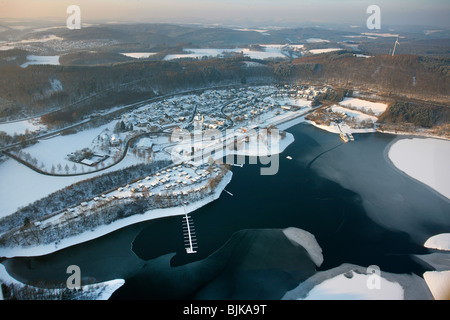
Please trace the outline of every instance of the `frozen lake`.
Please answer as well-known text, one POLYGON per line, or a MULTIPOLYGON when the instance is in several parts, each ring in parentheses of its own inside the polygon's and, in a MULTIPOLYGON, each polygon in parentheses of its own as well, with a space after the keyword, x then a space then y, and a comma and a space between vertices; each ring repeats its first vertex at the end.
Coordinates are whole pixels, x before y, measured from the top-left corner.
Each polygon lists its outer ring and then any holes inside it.
MULTIPOLYGON (((233 166, 233 178, 227 188, 234 196, 224 193, 215 201, 191 213, 195 226, 198 243, 198 254, 186 255, 183 240, 181 217, 170 217, 149 221, 126 227, 98 239, 68 248, 43 257, 7 259, 3 263, 12 274, 23 280, 65 281, 67 265, 79 264, 84 276, 101 281, 125 278, 125 284, 111 298, 189 299, 281 299, 287 292, 317 273, 317 267, 307 250, 286 237, 281 230, 290 227, 305 230, 314 236, 322 251, 323 261, 319 270, 325 272, 346 263, 363 266, 376 265, 383 271, 407 276, 412 274, 426 287, 422 274, 429 269, 414 259, 415 255, 429 253, 423 244, 429 237, 450 230, 450 202, 423 184, 398 171, 386 157, 387 148, 397 137, 386 134, 355 134, 355 142, 343 144, 337 135, 323 131, 305 123, 288 129, 296 139, 280 156, 280 170, 275 176, 260 176, 260 165, 245 165, 241 168, 233 166)), ((396 285, 387 286, 392 298, 402 298, 402 289, 406 297, 411 291, 426 298, 428 293, 419 293, 416 287, 399 287, 396 280, 388 279, 396 285)), ((367 279, 353 274, 353 283, 358 291, 367 279)), ((350 287, 343 294, 352 294, 356 291, 350 287)), ((340 277, 330 281, 342 282, 347 279, 340 277)))

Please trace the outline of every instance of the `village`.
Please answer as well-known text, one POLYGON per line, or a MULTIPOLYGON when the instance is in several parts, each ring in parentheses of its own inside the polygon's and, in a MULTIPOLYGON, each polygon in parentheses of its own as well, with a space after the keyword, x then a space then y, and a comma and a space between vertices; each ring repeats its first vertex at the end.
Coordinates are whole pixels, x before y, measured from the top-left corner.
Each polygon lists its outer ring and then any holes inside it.
MULTIPOLYGON (((55 231, 67 226, 68 230, 78 230, 89 221, 93 223, 107 220, 109 216, 120 219, 120 208, 138 206, 137 210, 147 211, 163 207, 177 207, 194 203, 206 198, 215 191, 215 186, 223 180, 229 170, 228 165, 222 164, 220 155, 211 156, 206 152, 210 149, 227 148, 227 152, 236 152, 240 148, 249 148, 249 137, 244 135, 256 133, 255 128, 264 129, 272 124, 274 119, 297 116, 296 111, 310 108, 311 99, 322 91, 315 88, 304 88, 293 86, 260 86, 234 89, 207 90, 200 94, 181 95, 147 104, 121 115, 98 127, 80 131, 70 135, 60 135, 44 140, 17 153, 25 160, 30 158, 31 165, 42 164, 38 168, 52 176, 77 176, 81 180, 85 174, 92 175, 107 169, 108 172, 134 165, 165 162, 173 164, 154 173, 114 187, 76 203, 60 207, 61 209, 46 212, 30 221, 26 230, 21 227, 19 232, 24 243, 36 241, 35 235, 59 234, 64 231, 55 231), (206 131, 212 129, 224 134, 226 130, 236 130, 238 137, 223 135, 223 143, 216 144, 220 139, 212 143, 196 142, 194 152, 176 163, 173 158, 173 149, 180 143, 172 140, 172 133, 177 132, 192 132, 196 130, 206 131)), ((267 146, 267 137, 252 146, 256 151, 267 146)))
POLYGON ((219 165, 211 165, 205 164, 200 166, 186 165, 177 165, 166 168, 144 178, 129 183, 123 186, 107 191, 92 198, 58 212, 52 214, 38 221, 34 221, 29 227, 28 233, 23 229, 17 230, 14 236, 22 238, 32 237, 41 232, 47 232, 52 229, 63 227, 81 220, 89 219, 89 216, 94 216, 97 214, 102 214, 102 210, 123 204, 132 203, 133 201, 144 200, 151 205, 146 208, 150 210, 167 207, 171 204, 175 205, 179 202, 188 205, 191 200, 203 197, 213 189, 214 185, 212 181, 218 182, 222 179, 225 172, 223 168, 219 165))
POLYGON ((198 95, 188 95, 166 99, 146 105, 124 114, 114 120, 113 124, 104 129, 93 141, 92 146, 83 152, 79 150, 74 152, 85 156, 68 155, 68 158, 74 162, 90 167, 100 167, 109 165, 119 159, 125 150, 126 144, 132 137, 153 135, 149 138, 143 138, 131 147, 133 153, 145 161, 151 161, 167 158, 170 154, 167 149, 171 142, 167 135, 176 130, 183 130, 187 131, 212 129, 224 132, 226 129, 246 131, 281 116, 290 114, 294 111, 302 110, 311 107, 311 102, 315 97, 329 89, 310 86, 284 85, 283 86, 264 86, 219 90, 208 90, 198 95))
MULTIPOLYGON (((81 131, 73 134, 46 139, 22 151, 36 163, 41 162, 41 168, 50 167, 49 161, 53 162, 50 175, 64 176, 62 168, 66 168, 66 174, 83 177, 84 174, 94 174, 108 168, 108 172, 135 165, 164 161, 171 164, 155 172, 120 185, 115 185, 109 189, 74 204, 63 206, 58 210, 45 213, 29 222, 26 229, 10 230, 25 243, 37 241, 35 235, 61 234, 65 237, 69 231, 60 231, 66 225, 68 230, 79 230, 84 225, 109 223, 121 218, 120 211, 125 207, 144 213, 158 208, 180 207, 198 202, 217 192, 216 187, 230 171, 230 163, 222 164, 220 154, 211 157, 209 151, 219 148, 236 155, 241 147, 257 155, 260 150, 268 150, 267 131, 265 137, 256 131, 272 126, 278 121, 298 117, 305 110, 311 110, 311 100, 326 89, 319 89, 312 87, 305 88, 294 86, 262 86, 236 89, 220 90, 207 90, 201 94, 180 96, 148 104, 126 113, 99 127, 81 131), (234 129, 237 134, 223 136, 215 141, 195 143, 195 149, 179 162, 174 161, 173 150, 180 143, 172 140, 172 133, 180 130, 188 133, 199 129, 203 131, 214 129, 221 134, 234 129), (48 155, 51 149, 51 157, 43 158, 48 155), (56 167, 53 161, 60 161, 56 167), (256 145, 253 137, 256 133, 256 145)), ((289 138, 283 144, 289 143, 289 138)))
POLYGON ((248 120, 254 120, 259 116, 265 114, 269 111, 273 111, 277 114, 292 110, 295 106, 297 99, 301 103, 297 108, 308 105, 318 94, 326 92, 327 88, 306 87, 291 85, 279 86, 281 87, 270 86, 248 87, 238 89, 218 90, 208 90, 199 95, 191 95, 167 99, 134 110, 122 116, 119 121, 123 121, 125 128, 133 128, 138 131, 162 131, 178 127, 189 130, 194 128, 194 121, 201 121, 203 128, 217 129, 222 130, 230 127, 234 124, 244 125, 248 124, 248 120))

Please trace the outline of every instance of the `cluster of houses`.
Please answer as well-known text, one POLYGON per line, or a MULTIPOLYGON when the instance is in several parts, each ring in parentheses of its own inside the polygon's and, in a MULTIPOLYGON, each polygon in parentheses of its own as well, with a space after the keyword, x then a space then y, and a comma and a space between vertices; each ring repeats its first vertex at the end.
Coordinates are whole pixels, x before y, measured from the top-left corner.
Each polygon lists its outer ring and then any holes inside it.
POLYGON ((118 121, 123 121, 126 127, 133 126, 135 130, 156 131, 178 127, 188 129, 192 129, 197 125, 203 128, 218 129, 226 129, 232 122, 234 117, 240 117, 245 120, 258 115, 272 108, 281 107, 272 100, 263 98, 275 95, 278 90, 272 86, 261 86, 259 87, 251 87, 236 89, 208 90, 198 95, 192 95, 182 96, 164 100, 150 104, 132 111, 122 116, 118 121), (226 105, 226 114, 221 110, 226 105), (232 117, 227 119, 227 114, 232 117))
POLYGON ((305 85, 307 86, 292 84, 288 85, 278 86, 278 89, 274 97, 281 98, 287 98, 285 97, 307 99, 305 100, 311 101, 320 94, 325 93, 330 89, 326 87, 311 86, 305 85))
POLYGON ((199 192, 207 188, 207 183, 208 179, 216 177, 220 173, 221 169, 218 165, 213 165, 203 164, 199 166, 194 166, 190 164, 180 164, 164 169, 144 178, 128 184, 94 198, 90 201, 81 203, 81 207, 92 207, 101 202, 107 202, 120 199, 151 197, 175 197, 199 192))
MULTIPOLYGON (((296 109, 295 105, 285 103, 286 99, 296 99, 311 100, 319 94, 326 92, 327 88, 321 88, 313 86, 285 85, 277 86, 262 86, 213 90, 207 90, 200 94, 193 94, 166 99, 146 105, 126 113, 117 120, 114 130, 101 133, 99 140, 99 150, 110 155, 117 152, 122 144, 135 134, 171 130, 179 128, 190 131, 194 129, 211 129, 224 130, 233 127, 248 127, 251 123, 259 120, 263 121, 265 117, 272 117, 284 112, 296 109)), ((84 164, 92 166, 90 162, 84 164)))
POLYGON ((35 223, 35 226, 44 229, 50 227, 54 224, 60 224, 75 219, 79 219, 80 215, 88 210, 101 206, 116 200, 134 199, 148 197, 152 197, 175 198, 192 194, 208 191, 208 180, 222 174, 222 170, 218 164, 204 164, 197 166, 189 164, 182 164, 166 168, 146 177, 110 191, 85 201, 74 207, 69 208, 60 213, 45 220, 35 223))
MULTIPOLYGON (((141 130, 147 132, 152 132, 165 130, 178 127, 186 129, 192 129, 198 127, 213 129, 224 129, 237 122, 254 118, 269 111, 276 109, 280 111, 292 109, 290 107, 282 104, 276 99, 293 98, 300 98, 312 101, 318 94, 326 92, 327 88, 321 88, 312 86, 284 85, 282 86, 266 86, 248 87, 236 89, 208 90, 198 95, 186 95, 163 100, 146 105, 123 115, 118 121, 123 123, 124 128, 132 128, 136 131, 141 130)), ((110 141, 111 146, 118 146, 120 139, 112 134, 110 141)))

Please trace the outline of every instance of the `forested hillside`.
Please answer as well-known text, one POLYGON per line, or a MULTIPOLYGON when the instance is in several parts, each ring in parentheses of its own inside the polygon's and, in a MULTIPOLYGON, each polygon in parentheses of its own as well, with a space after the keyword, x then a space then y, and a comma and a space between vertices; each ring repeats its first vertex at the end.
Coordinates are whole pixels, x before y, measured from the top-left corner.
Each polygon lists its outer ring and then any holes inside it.
POLYGON ((326 55, 299 58, 290 63, 285 65, 284 73, 278 75, 293 78, 302 78, 324 80, 332 84, 347 85, 351 87, 361 87, 376 90, 386 95, 402 95, 422 99, 429 99, 443 102, 448 101, 450 70, 450 58, 434 58, 405 55, 392 56, 386 55, 376 56, 369 58, 357 58, 351 53, 344 52, 342 53, 333 53, 326 55))
POLYGON ((255 80, 267 82, 313 82, 352 89, 371 90, 388 97, 402 97, 426 100, 433 103, 448 104, 449 96, 450 59, 402 55, 394 56, 384 55, 367 58, 356 57, 352 52, 341 51, 332 53, 306 57, 283 62, 253 60, 259 62, 259 67, 248 67, 244 62, 250 59, 239 54, 232 58, 184 61, 137 61, 91 66, 31 66, 24 68, 13 66, 0 66, 0 118, 4 119, 45 113, 50 110, 63 109, 64 112, 44 118, 49 122, 63 121, 68 122, 78 121, 81 117, 95 110, 107 109, 119 104, 126 104, 157 95, 166 94, 179 90, 233 83, 238 84, 251 83, 255 80))

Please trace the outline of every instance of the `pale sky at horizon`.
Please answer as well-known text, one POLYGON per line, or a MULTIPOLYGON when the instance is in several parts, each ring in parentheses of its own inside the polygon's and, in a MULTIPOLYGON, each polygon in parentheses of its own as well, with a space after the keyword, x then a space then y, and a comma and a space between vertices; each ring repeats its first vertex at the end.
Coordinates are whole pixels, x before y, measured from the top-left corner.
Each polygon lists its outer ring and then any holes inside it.
POLYGON ((150 22, 209 23, 251 25, 270 25, 311 22, 316 23, 365 23, 369 15, 365 10, 370 4, 377 4, 381 9, 381 15, 382 23, 393 25, 429 25, 450 27, 450 0, 430 0, 426 1, 410 0, 345 0, 339 1, 331 0, 205 0, 56 0, 0 0, 0 19, 31 19, 60 18, 63 22, 68 16, 66 10, 69 5, 77 5, 81 7, 82 20, 112 20, 128 22, 150 22))

